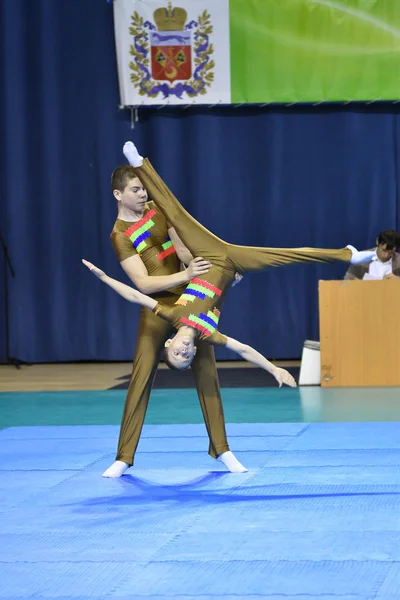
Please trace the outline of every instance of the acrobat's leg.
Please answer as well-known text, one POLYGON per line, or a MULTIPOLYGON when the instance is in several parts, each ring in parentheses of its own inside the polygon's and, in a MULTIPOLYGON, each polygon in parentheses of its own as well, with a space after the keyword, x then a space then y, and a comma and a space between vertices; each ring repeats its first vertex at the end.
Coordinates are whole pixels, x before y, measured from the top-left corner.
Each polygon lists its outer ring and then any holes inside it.
POLYGON ((209 454, 224 464, 230 472, 246 472, 247 470, 236 458, 229 448, 226 435, 224 413, 217 372, 215 361, 214 349, 212 345, 204 341, 197 344, 197 352, 191 366, 195 379, 198 394, 210 442, 209 445, 209 454))
POLYGON ((137 175, 148 192, 150 197, 177 232, 181 240, 190 251, 194 257, 200 256, 217 265, 225 260, 227 244, 209 231, 192 217, 183 207, 168 187, 154 169, 148 159, 143 159, 138 154, 136 148, 131 141, 124 145, 124 153, 131 165, 135 167, 137 175))
POLYGON ((133 464, 135 452, 139 441, 154 379, 165 341, 171 333, 171 326, 167 322, 156 317, 152 311, 142 308, 141 312, 132 374, 123 412, 116 461, 103 473, 104 477, 118 478, 133 464))
POLYGON ((360 252, 351 246, 342 249, 300 248, 268 248, 228 245, 227 256, 233 263, 238 271, 242 273, 261 271, 269 267, 279 267, 296 263, 319 262, 325 263, 344 262, 354 264, 371 260, 374 255, 374 251, 364 251, 360 252))
POLYGON ((209 260, 214 264, 225 267, 233 263, 239 272, 260 271, 268 267, 277 267, 295 263, 314 262, 326 262, 330 263, 339 261, 354 264, 371 260, 375 253, 374 251, 359 252, 351 246, 338 250, 311 248, 263 248, 231 245, 218 238, 199 223, 185 210, 151 165, 148 159, 143 159, 132 142, 127 142, 124 147, 124 153, 131 165, 135 167, 138 176, 154 201, 175 229, 185 245, 195 257, 201 256, 209 260))

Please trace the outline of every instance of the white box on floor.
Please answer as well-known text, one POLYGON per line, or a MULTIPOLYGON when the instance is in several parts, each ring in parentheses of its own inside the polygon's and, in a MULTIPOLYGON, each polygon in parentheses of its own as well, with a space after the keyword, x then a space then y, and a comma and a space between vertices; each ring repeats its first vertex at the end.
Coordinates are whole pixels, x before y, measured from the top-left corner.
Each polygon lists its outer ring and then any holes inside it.
POLYGON ((320 385, 321 379, 321 375, 320 342, 308 340, 306 340, 303 347, 300 371, 299 380, 299 385, 320 385))

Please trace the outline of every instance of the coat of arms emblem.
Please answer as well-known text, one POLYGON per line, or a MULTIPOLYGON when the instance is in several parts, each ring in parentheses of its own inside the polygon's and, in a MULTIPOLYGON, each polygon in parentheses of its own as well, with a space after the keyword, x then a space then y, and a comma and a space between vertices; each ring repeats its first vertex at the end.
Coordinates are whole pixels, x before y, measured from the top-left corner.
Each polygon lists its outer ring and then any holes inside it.
POLYGON ((211 57, 214 51, 210 39, 213 29, 210 20, 210 15, 205 10, 197 19, 187 23, 187 13, 185 9, 177 7, 173 8, 170 1, 167 8, 159 8, 153 12, 154 23, 145 20, 135 11, 131 18, 130 33, 133 37, 133 43, 130 48, 130 53, 133 58, 129 65, 131 70, 131 80, 140 95, 155 98, 161 94, 163 99, 173 95, 181 99, 185 97, 194 97, 200 94, 205 94, 208 87, 212 84, 214 77, 213 69, 215 64, 211 57))

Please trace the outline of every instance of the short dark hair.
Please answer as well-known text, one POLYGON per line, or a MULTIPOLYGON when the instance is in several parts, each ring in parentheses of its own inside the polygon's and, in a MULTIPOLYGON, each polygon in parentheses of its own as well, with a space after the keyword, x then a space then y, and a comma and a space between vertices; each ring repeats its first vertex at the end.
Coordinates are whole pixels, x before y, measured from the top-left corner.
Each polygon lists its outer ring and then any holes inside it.
POLYGON ((394 230, 388 229, 381 232, 378 236, 378 245, 386 245, 387 250, 391 250, 394 248, 400 248, 400 234, 394 230))
POLYGON ((164 361, 171 370, 183 371, 187 370, 190 366, 190 363, 187 368, 182 369, 184 368, 181 369, 175 366, 170 360, 168 353, 168 348, 165 348, 164 355, 164 361))
POLYGON ((113 172, 111 178, 111 185, 112 191, 117 190, 123 192, 129 181, 134 178, 138 177, 136 173, 134 168, 130 165, 121 165, 116 168, 113 172))

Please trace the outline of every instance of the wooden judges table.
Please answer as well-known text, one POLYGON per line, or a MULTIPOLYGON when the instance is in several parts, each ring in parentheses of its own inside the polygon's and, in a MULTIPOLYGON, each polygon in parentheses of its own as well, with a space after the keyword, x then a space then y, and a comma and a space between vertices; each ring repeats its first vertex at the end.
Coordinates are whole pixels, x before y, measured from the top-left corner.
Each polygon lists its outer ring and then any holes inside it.
POLYGON ((319 281, 319 290, 320 342, 321 358, 321 387, 364 386, 400 386, 400 321, 399 317, 400 295, 400 281, 392 280, 369 281, 355 280, 344 280, 340 281, 319 281))

